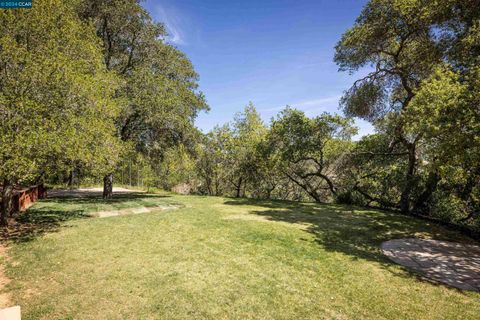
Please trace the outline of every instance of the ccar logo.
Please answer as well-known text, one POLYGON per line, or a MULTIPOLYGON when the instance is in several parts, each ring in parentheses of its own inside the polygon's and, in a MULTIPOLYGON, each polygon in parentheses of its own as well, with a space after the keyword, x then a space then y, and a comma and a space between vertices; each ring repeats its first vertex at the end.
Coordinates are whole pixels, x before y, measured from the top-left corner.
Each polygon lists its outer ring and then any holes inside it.
POLYGON ((9 8, 13 9, 18 8, 32 8, 32 1, 0 1, 0 8, 5 8, 9 9, 9 8))

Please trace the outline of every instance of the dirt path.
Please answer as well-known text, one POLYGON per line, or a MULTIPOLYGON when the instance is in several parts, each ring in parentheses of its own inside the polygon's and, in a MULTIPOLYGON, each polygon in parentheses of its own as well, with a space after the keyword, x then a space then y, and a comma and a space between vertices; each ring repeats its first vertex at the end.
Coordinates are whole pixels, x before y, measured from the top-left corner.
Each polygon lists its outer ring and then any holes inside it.
MULTIPOLYGON (((178 209, 182 206, 176 205, 172 205, 166 204, 152 207, 148 207, 142 206, 130 208, 113 210, 95 212, 91 213, 91 216, 96 217, 103 218, 115 216, 135 214, 148 213, 153 211, 157 211, 172 210, 178 209)), ((103 193, 103 188, 82 188, 80 189, 57 189, 49 191, 48 197, 71 197, 75 198, 90 197, 101 197, 103 193)), ((131 190, 124 188, 116 187, 112 189, 114 194, 122 194, 145 193, 144 191, 131 190)))
MULTIPOLYGON (((48 197, 77 197, 75 198, 88 197, 97 196, 101 197, 103 194, 103 188, 81 188, 79 189, 56 189, 48 191, 48 197)), ((113 194, 122 194, 141 193, 145 193, 145 191, 132 190, 118 187, 113 187, 113 194)))

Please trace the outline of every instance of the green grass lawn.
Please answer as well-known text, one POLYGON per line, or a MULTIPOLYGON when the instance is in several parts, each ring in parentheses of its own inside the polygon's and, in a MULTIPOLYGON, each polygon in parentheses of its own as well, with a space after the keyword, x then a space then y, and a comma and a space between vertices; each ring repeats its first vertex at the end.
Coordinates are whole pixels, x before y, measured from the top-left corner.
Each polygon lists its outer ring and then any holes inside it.
POLYGON ((210 197, 159 195, 120 196, 106 203, 99 199, 53 199, 35 204, 25 215, 22 222, 34 224, 39 231, 22 234, 11 240, 6 272, 11 281, 7 288, 14 302, 22 307, 23 319, 478 319, 480 312, 480 295, 426 282, 383 257, 379 249, 380 242, 393 238, 419 236, 450 240, 469 241, 456 233, 422 221, 391 213, 334 205, 301 204, 289 202, 240 200, 210 197), (164 203, 181 203, 185 207, 175 210, 106 218, 88 218, 89 211, 104 210, 106 205, 121 209, 139 204, 153 206, 164 203))

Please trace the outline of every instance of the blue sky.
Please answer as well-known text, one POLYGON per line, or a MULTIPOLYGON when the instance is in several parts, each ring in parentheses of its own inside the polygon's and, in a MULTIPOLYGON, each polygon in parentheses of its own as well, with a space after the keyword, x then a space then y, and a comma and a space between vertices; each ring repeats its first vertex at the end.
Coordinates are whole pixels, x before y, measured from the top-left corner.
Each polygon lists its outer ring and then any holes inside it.
MULTIPOLYGON (((231 121, 235 113, 242 110, 249 101, 253 101, 266 123, 286 105, 303 110, 310 117, 324 112, 339 113, 338 101, 344 90, 348 89, 358 76, 340 72, 333 61, 334 47, 344 31, 352 25, 367 0, 299 0, 295 1, 273 0, 148 0, 143 3, 156 21, 164 23, 170 35, 168 40, 188 55, 200 77, 200 90, 204 92, 211 108, 210 112, 201 114, 195 123, 205 132, 217 125, 231 121)), ((367 122, 357 120, 361 135, 370 133, 374 130, 367 122)))

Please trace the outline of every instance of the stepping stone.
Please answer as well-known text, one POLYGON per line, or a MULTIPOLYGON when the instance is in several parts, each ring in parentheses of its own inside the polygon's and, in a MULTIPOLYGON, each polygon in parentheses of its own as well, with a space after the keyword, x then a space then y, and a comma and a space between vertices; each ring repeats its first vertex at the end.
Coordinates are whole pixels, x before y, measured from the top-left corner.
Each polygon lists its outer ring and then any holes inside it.
POLYGON ((132 209, 132 211, 134 214, 147 213, 151 211, 148 208, 144 207, 140 207, 132 209))
POLYGON ((171 210, 179 209, 181 207, 177 205, 159 205, 157 206, 148 208, 143 206, 141 207, 121 209, 120 210, 104 211, 100 211, 92 214, 92 216, 103 218, 123 215, 147 213, 158 210, 158 211, 171 210))
POLYGON ((426 278, 435 282, 439 282, 460 289, 480 292, 480 246, 443 241, 434 240, 409 238, 411 239, 396 239, 384 242, 381 246, 383 254, 393 261, 407 268, 420 274, 426 278))
POLYGON ((16 306, 12 307, 3 309, 0 309, 0 320, 21 320, 21 311, 20 306, 16 306))

